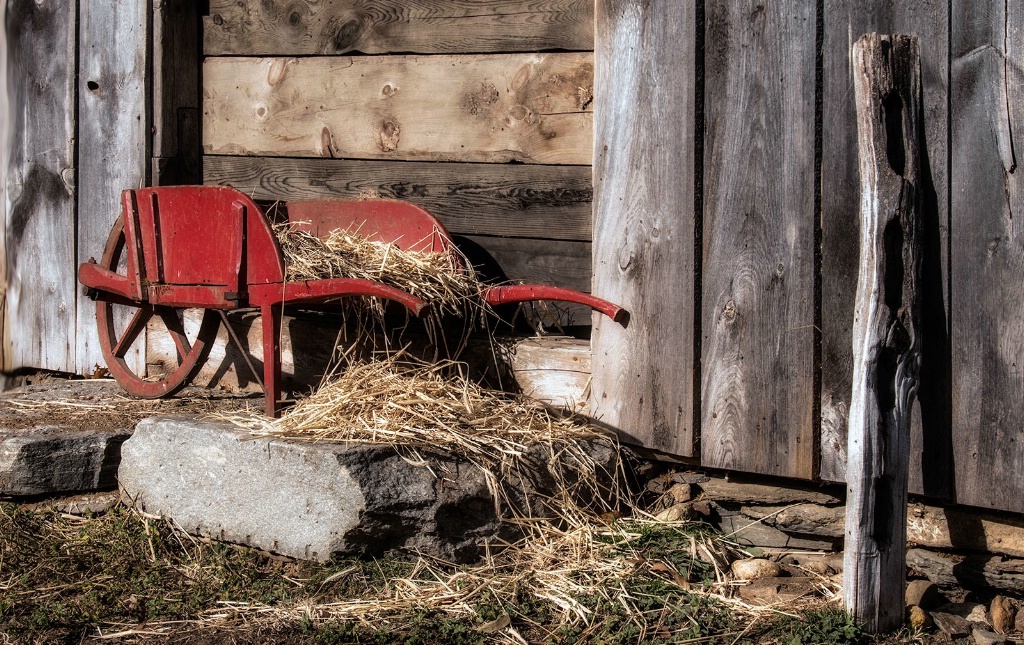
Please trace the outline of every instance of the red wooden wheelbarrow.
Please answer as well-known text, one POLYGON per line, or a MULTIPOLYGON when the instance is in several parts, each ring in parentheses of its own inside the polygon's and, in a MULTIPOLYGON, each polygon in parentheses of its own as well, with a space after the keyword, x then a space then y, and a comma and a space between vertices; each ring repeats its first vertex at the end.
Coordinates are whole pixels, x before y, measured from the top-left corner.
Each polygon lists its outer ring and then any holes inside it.
MULTIPOLYGON (((371 280, 344 278, 286 282, 283 256, 269 219, 251 199, 233 188, 182 186, 123 191, 121 216, 112 227, 101 262, 91 259, 79 267, 79 280, 97 302, 97 324, 101 349, 111 374, 128 393, 144 398, 168 396, 186 385, 199 367, 207 346, 214 342, 223 310, 258 308, 262 318, 266 413, 274 417, 279 413, 281 382, 279 335, 283 306, 315 304, 350 296, 373 296, 397 302, 419 317, 429 304, 399 289, 371 280), (160 320, 177 349, 178 364, 162 375, 146 375, 133 369, 126 358, 154 316, 160 320), (189 308, 205 309, 199 331, 190 342, 181 312, 189 308), (118 324, 115 307, 128 310, 125 324, 118 324)), ((335 229, 358 230, 361 235, 408 250, 441 252, 453 245, 448 232, 432 215, 416 205, 396 200, 294 201, 287 204, 288 219, 315 235, 325 236, 335 229)), ((622 323, 627 312, 614 304, 577 291, 539 285, 507 285, 487 288, 482 296, 490 306, 537 300, 554 300, 584 304, 622 323)))

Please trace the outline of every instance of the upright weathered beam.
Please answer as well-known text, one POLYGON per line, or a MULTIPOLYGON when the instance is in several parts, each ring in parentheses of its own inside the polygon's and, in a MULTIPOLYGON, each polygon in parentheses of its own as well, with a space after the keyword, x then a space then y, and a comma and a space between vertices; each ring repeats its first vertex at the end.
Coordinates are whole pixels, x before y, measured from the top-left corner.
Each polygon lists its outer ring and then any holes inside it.
POLYGON ((632 313, 627 329, 597 316, 593 336, 593 372, 590 412, 604 423, 644 446, 686 456, 693 455, 694 284, 695 80, 695 3, 636 0, 597 0, 595 22, 594 225, 594 293, 623 305, 632 313))
POLYGON ((814 347, 816 340, 814 309, 816 3, 799 0, 708 0, 706 24, 706 115, 702 284, 702 395, 701 458, 706 466, 804 478, 815 476, 817 429, 814 422, 814 347))
MULTIPOLYGON (((100 257, 113 223, 119 215, 120 193, 123 189, 136 188, 147 183, 147 142, 149 138, 149 118, 146 107, 147 91, 148 10, 149 0, 90 0, 80 3, 78 93, 79 101, 78 239, 77 263, 85 262, 89 257, 100 257)), ((79 299, 77 321, 77 371, 85 372, 104 364, 96 332, 95 303, 84 297, 79 299)), ((142 361, 143 357, 136 355, 128 360, 142 361)))
POLYGON ((1024 209, 1024 3, 999 0, 957 0, 953 2, 952 41, 952 199, 953 407, 957 502, 1024 513, 1024 479, 1018 475, 1024 462, 1022 376, 1024 369, 1024 238, 1019 227, 1024 209))
POLYGON ((859 38, 853 49, 861 193, 860 260, 853 328, 853 379, 848 440, 847 499, 843 592, 846 609, 872 633, 893 630, 903 622, 905 566, 907 492, 911 406, 917 391, 921 358, 920 349, 921 167, 920 162, 921 96, 918 40, 913 36, 872 34, 859 38))
POLYGON ((910 491, 943 498, 951 493, 951 452, 948 304, 948 169, 949 155, 948 80, 949 8, 946 0, 824 0, 821 214, 821 455, 819 476, 825 481, 845 481, 848 413, 852 388, 853 358, 851 336, 858 269, 859 202, 856 107, 854 101, 851 40, 865 33, 906 33, 918 36, 921 58, 923 136, 922 157, 923 220, 927 234, 922 243, 923 314, 922 319, 922 380, 912 420, 910 491))
POLYGON ((7 370, 23 367, 45 368, 62 371, 75 371, 75 306, 77 290, 75 280, 75 165, 74 161, 75 87, 75 3, 14 0, 6 2, 6 14, 0 28, 5 32, 6 80, 0 88, 8 108, 7 133, 0 153, 6 159, 0 181, 5 188, 1 254, 6 253, 3 286, 3 343, 0 347, 0 368, 7 370))

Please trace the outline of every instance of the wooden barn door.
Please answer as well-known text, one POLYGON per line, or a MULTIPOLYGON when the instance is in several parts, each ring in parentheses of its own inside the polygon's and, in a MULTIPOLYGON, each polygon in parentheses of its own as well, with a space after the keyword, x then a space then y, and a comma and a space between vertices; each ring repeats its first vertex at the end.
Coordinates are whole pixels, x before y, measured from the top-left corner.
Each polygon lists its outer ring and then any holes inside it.
POLYGON ((11 0, 0 7, 4 82, 0 87, 0 173, 3 177, 4 200, 0 200, 0 248, 6 254, 0 272, 3 279, 2 319, 3 341, 0 351, 3 371, 38 368, 74 373, 91 373, 104 363, 96 340, 94 303, 82 295, 76 280, 77 264, 101 255, 111 226, 118 215, 119 190, 146 184, 149 119, 147 100, 150 0, 91 0, 79 3, 48 0, 11 0))

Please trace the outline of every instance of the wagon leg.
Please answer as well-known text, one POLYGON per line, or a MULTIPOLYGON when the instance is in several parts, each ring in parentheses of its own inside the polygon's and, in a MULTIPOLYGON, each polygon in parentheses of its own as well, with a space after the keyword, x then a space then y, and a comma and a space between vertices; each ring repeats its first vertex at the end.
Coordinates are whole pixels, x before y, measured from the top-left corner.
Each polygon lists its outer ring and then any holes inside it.
POLYGON ((273 305, 262 305, 261 309, 263 336, 263 344, 265 407, 266 415, 273 418, 279 416, 279 405, 281 389, 281 362, 279 341, 282 312, 281 308, 275 309, 273 305))

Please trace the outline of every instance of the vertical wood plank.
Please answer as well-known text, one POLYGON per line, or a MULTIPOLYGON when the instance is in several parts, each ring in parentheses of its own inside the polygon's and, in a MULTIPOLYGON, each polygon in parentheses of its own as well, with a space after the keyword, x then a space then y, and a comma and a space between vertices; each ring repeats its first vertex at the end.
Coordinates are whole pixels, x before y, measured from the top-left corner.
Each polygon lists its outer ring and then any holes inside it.
MULTIPOLYGON (((79 88, 78 263, 85 262, 90 257, 100 257, 113 223, 119 215, 120 193, 123 189, 140 187, 146 183, 148 126, 146 77, 149 0, 91 0, 81 3, 79 30, 79 88)), ((104 364, 96 333, 95 304, 85 297, 79 299, 77 322, 77 368, 83 372, 104 364)), ((131 360, 142 361, 141 355, 131 360)))
MULTIPOLYGON (((7 309, 7 299, 8 271, 6 257, 8 182, 7 168, 10 154, 9 135, 10 112, 8 84, 8 58, 7 54, 8 44, 6 23, 7 3, 3 1, 0 5, 0 178, 4 179, 0 183, 0 372, 5 372, 11 370, 10 339, 10 330, 7 309)), ((0 374, 0 387, 3 387, 5 377, 0 374)))
POLYGON ((911 491, 941 498, 950 494, 952 463, 949 393, 950 383, 948 307, 948 44, 949 12, 946 0, 825 0, 824 9, 821 246, 822 364, 820 478, 830 481, 845 481, 847 430, 853 364, 851 333, 857 278, 858 203, 857 137, 851 53, 853 42, 866 32, 916 34, 921 51, 924 138, 922 152, 923 227, 923 292, 922 349, 924 366, 913 418, 911 440, 911 491))
MULTIPOLYGON (((4 178, 0 183, 0 372, 10 371, 10 331, 7 310, 7 293, 8 275, 6 256, 8 181, 7 168, 10 151, 9 138, 10 109, 8 91, 8 58, 7 54, 8 44, 6 22, 7 2, 0 2, 0 178, 4 178)), ((3 387, 5 377, 0 373, 0 387, 3 387)))
POLYGON ((596 7, 594 182, 594 294, 624 305, 631 313, 630 324, 624 329, 599 316, 594 318, 591 411, 596 418, 645 446, 684 456, 693 455, 694 221, 695 6, 689 2, 652 3, 640 0, 598 0, 596 7))
POLYGON ((153 6, 152 158, 151 174, 154 185, 189 184, 201 184, 200 97, 200 48, 199 37, 200 21, 197 3, 192 0, 152 0, 153 6))
POLYGON ((813 477, 816 458, 814 416, 814 216, 816 4, 802 1, 711 0, 707 4, 706 39, 706 116, 702 347, 702 463, 707 466, 805 478, 813 477))
POLYGON ((0 89, 5 95, 10 117, 3 153, 6 159, 3 177, 6 212, 4 220, 5 279, 3 344, 0 354, 3 368, 34 367, 65 371, 75 371, 75 306, 76 296, 74 168, 75 62, 75 3, 14 0, 6 3, 6 15, 2 27, 6 33, 6 82, 0 89))
POLYGON ((1024 212, 1024 173, 1019 166, 1024 154, 1024 4, 999 0, 955 0, 952 5, 951 71, 952 195, 953 412, 957 502, 1024 512, 1024 479, 1018 476, 1024 463, 1024 400, 1021 396, 1024 370, 1024 297, 1020 296, 1024 278, 1024 238, 1019 224, 1024 212))

